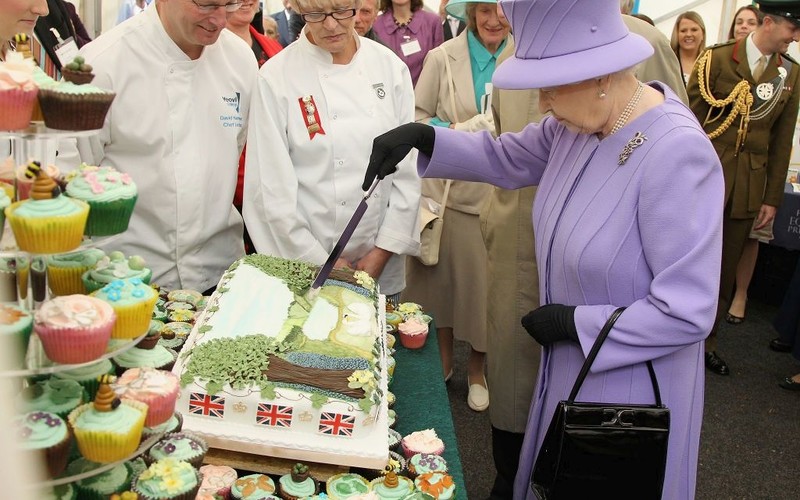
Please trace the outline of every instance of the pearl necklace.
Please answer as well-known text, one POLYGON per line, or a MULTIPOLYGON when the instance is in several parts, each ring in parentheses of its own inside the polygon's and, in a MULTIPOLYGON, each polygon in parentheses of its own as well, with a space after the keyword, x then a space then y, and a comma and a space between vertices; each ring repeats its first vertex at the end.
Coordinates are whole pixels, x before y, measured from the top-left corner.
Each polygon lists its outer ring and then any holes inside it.
POLYGON ((612 135, 619 131, 627 122, 631 114, 639 102, 643 94, 644 87, 642 83, 638 81, 638 86, 631 99, 622 111, 608 135, 612 135))

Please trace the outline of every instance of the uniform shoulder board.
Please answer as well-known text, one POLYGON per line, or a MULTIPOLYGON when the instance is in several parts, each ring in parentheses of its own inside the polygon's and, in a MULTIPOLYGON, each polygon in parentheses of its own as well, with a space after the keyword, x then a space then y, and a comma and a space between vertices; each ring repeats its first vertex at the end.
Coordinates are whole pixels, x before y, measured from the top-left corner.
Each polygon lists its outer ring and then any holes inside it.
POLYGON ((781 58, 783 58, 788 60, 792 63, 796 65, 800 65, 795 59, 786 53, 782 53, 780 54, 781 58))
POLYGON ((725 41, 717 44, 706 47, 706 50, 713 49, 726 46, 735 44, 737 40, 731 40, 725 41))

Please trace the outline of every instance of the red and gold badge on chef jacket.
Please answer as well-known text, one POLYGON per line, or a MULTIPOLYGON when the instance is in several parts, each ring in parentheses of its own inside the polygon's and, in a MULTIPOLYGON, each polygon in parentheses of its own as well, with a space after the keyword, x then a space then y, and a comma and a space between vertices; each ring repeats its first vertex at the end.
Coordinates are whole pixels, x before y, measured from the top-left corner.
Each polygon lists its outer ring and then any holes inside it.
POLYGON ((316 134, 326 135, 322 127, 318 110, 315 102, 313 96, 307 95, 302 97, 298 98, 302 114, 310 139, 314 138, 316 134))

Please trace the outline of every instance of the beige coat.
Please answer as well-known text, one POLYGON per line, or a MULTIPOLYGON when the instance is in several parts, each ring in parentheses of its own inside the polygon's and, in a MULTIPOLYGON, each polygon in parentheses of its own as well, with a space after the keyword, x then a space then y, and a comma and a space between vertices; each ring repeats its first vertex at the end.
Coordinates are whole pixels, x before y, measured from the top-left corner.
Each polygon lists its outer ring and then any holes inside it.
MULTIPOLYGON (((539 305, 538 269, 535 261, 531 211, 536 187, 517 190, 493 189, 481 214, 482 229, 488 254, 488 274, 487 351, 488 381, 491 397, 490 414, 491 424, 501 430, 520 433, 524 432, 539 365, 540 348, 520 325, 521 317, 539 305)), ((665 36, 648 24, 630 16, 623 16, 629 30, 644 37, 654 46, 655 54, 637 67, 637 77, 643 81, 657 80, 669 85, 684 102, 688 103, 677 59, 674 55, 665 36)), ((492 100, 497 133, 517 132, 529 123, 539 121, 542 117, 538 110, 538 92, 534 90, 521 90, 515 91, 495 89, 492 100)), ((511 40, 499 58, 498 64, 514 53, 511 40)))
MULTIPOLYGON (((422 72, 415 88, 416 107, 415 120, 419 122, 428 123, 432 117, 455 124, 455 129, 474 131, 485 130, 494 131, 491 114, 480 114, 477 109, 466 30, 461 34, 429 52, 426 56, 422 72), (448 81, 447 63, 449 63, 452 82, 448 81), (450 88, 451 83, 454 90, 454 99, 451 99, 450 88)), ((477 215, 492 188, 487 184, 453 180, 448 196, 447 207, 466 213, 477 215)), ((439 201, 443 195, 445 181, 438 179, 424 179, 422 185, 422 194, 439 201)))

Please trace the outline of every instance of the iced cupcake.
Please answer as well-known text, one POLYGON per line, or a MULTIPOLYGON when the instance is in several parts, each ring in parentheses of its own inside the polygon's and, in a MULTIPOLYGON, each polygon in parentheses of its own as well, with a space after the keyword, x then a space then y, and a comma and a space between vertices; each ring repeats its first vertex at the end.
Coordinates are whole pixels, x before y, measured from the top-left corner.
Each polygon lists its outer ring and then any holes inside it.
POLYGON ((185 461, 199 468, 208 449, 207 445, 204 440, 199 437, 188 433, 181 432, 166 434, 160 441, 150 448, 144 457, 146 462, 151 463, 167 458, 185 461))
POLYGON ((30 124, 34 105, 37 97, 38 89, 33 79, 35 64, 32 59, 25 59, 22 54, 12 51, 7 51, 4 61, 0 61, 0 130, 17 130, 27 128, 30 124))
POLYGON ((54 180, 44 172, 38 162, 32 162, 28 167, 28 174, 35 179, 29 199, 13 203, 5 209, 5 214, 9 221, 18 246, 22 250, 27 252, 48 254, 68 252, 75 249, 80 245, 86 220, 88 216, 89 208, 85 202, 62 196, 60 189, 54 180))
POLYGON ((373 480, 371 483, 371 491, 377 494, 380 499, 400 499, 414 491, 414 482, 409 478, 397 475, 396 471, 387 471, 384 476, 373 480))
POLYGON ((366 494, 370 488, 369 482, 363 477, 357 474, 351 473, 342 473, 330 477, 326 483, 326 493, 331 500, 341 500, 350 499, 356 496, 366 494))
POLYGON ((194 500, 197 495, 202 479, 201 473, 192 467, 189 463, 171 458, 165 458, 152 464, 143 472, 133 479, 132 491, 139 495, 139 500, 194 500))
POLYGON ((76 364, 91 361, 103 355, 106 349, 116 318, 114 311, 110 305, 98 299, 84 295, 68 295, 47 300, 35 314, 34 329, 41 340, 44 351, 48 358, 55 362, 76 364))
POLYGON ((276 486, 273 480, 268 476, 264 474, 251 474, 238 479, 234 483, 231 489, 231 498, 238 500, 259 500, 276 495, 276 486))
POLYGON ((121 398, 127 398, 147 404, 148 410, 144 426, 153 427, 165 423, 173 416, 175 409, 175 403, 179 393, 179 384, 178 377, 171 372, 145 367, 141 368, 132 368, 125 371, 112 385, 115 393, 121 398))
POLYGON ((25 388, 17 397, 15 401, 16 408, 22 412, 45 411, 54 413, 66 420, 70 412, 85 402, 83 386, 73 380, 52 379, 41 380, 25 388))
POLYGON ((30 313, 15 305, 11 304, 0 304, 0 347, 6 352, 11 353, 10 360, 16 368, 22 366, 33 326, 33 318, 30 313))
POLYGON ((91 236, 107 236, 121 233, 127 230, 138 194, 137 188, 129 174, 119 172, 115 168, 106 166, 101 167, 82 164, 79 168, 67 174, 66 194, 71 197, 85 201, 91 207, 84 233, 91 236))
POLYGON ((74 430, 80 452, 86 459, 101 463, 108 463, 124 459, 133 453, 138 447, 148 407, 141 402, 128 399, 120 400, 108 385, 114 378, 106 376, 101 382, 100 388, 93 403, 80 406, 69 415, 69 422, 74 430))
POLYGON ((436 499, 445 500, 449 500, 455 498, 456 494, 456 488, 452 477, 446 473, 440 472, 427 472, 418 476, 414 481, 414 483, 417 489, 430 495, 436 499))
POLYGON ((99 290, 95 291, 91 295, 110 304, 117 315, 117 320, 110 336, 115 339, 131 339, 144 334, 148 331, 153 308, 157 299, 157 293, 139 278, 119 280, 113 281, 99 290))
POLYGON ((410 477, 415 478, 418 476, 428 472, 441 472, 446 473, 448 472, 446 460, 439 455, 424 453, 419 453, 412 456, 407 463, 408 472, 410 477))
POLYGON ((87 365, 60 371, 54 374, 53 379, 73 380, 77 382, 85 389, 87 396, 87 401, 93 401, 100 385, 99 378, 103 375, 115 373, 114 367, 110 360, 105 359, 94 363, 87 365))
POLYGON ((293 467, 290 473, 284 475, 279 478, 279 496, 285 500, 298 500, 315 495, 319 492, 319 484, 317 480, 310 476, 308 465, 297 463, 293 467))
POLYGON ((47 279, 51 291, 55 296, 78 294, 86 294, 87 291, 82 281, 82 275, 94 267, 106 255, 102 250, 94 248, 88 248, 74 252, 47 256, 47 279))
POLYGON ((68 460, 71 437, 67 424, 62 418, 53 413, 41 411, 34 411, 26 414, 16 419, 14 425, 18 438, 18 447, 25 452, 33 452, 44 459, 49 477, 57 477, 65 469, 68 460))
MULTIPOLYGON (((108 500, 111 495, 123 492, 129 488, 132 480, 132 470, 127 461, 116 465, 104 472, 72 483, 78 494, 78 500, 108 500)), ((103 465, 83 458, 79 458, 68 465, 66 473, 71 476, 94 470, 103 465)))
POLYGON ((407 459, 417 453, 426 453, 440 455, 444 452, 444 443, 438 437, 433 429, 426 429, 426 430, 414 432, 406 436, 402 439, 401 444, 404 454, 407 459))
POLYGON ((232 487, 238 477, 238 473, 232 467, 221 465, 204 465, 199 468, 202 478, 202 482, 198 494, 204 494, 214 497, 229 498, 232 487))
POLYGON ((122 252, 118 251, 112 251, 106 256, 99 259, 96 263, 93 268, 88 270, 82 275, 82 279, 87 292, 90 293, 100 289, 116 280, 121 280, 131 278, 140 278, 144 283, 149 284, 151 279, 152 273, 150 269, 146 267, 144 259, 136 255, 126 258, 122 252))
POLYGON ((155 435, 163 436, 168 433, 176 433, 182 431, 183 416, 178 412, 174 412, 173 414, 166 422, 154 427, 144 427, 142 437, 143 441, 155 435))
POLYGON ((45 125, 50 128, 64 130, 94 130, 102 128, 107 113, 115 96, 114 92, 109 92, 87 83, 81 84, 69 80, 70 76, 69 72, 64 75, 66 81, 58 83, 47 88, 39 89, 39 100, 44 118, 45 125))
POLYGON ((157 345, 150 349, 142 349, 138 347, 134 347, 112 358, 114 363, 118 366, 116 372, 120 375, 130 368, 146 367, 169 371, 172 367, 177 358, 177 352, 161 345, 157 345))
POLYGON ((411 317, 399 324, 398 328, 401 345, 409 349, 418 349, 424 346, 429 330, 428 324, 416 317, 411 317))

